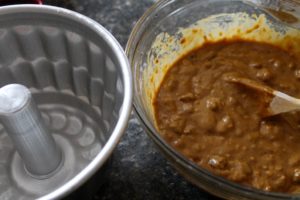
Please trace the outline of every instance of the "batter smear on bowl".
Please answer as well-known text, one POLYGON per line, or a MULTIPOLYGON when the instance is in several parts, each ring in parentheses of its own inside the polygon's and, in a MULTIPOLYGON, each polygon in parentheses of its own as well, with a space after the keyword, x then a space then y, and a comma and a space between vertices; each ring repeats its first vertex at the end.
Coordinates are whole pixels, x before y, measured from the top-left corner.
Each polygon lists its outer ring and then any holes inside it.
POLYGON ((241 85, 228 82, 223 78, 228 74, 233 74, 260 82, 295 97, 300 97, 300 61, 297 56, 276 46, 266 43, 242 40, 230 40, 205 44, 201 47, 188 53, 176 62, 166 73, 153 101, 156 123, 160 133, 173 147, 194 162, 215 174, 222 176, 232 181, 267 191, 295 193, 300 191, 300 131, 288 123, 289 119, 298 119, 298 113, 291 113, 265 118, 262 113, 265 103, 266 96, 259 92, 241 85))

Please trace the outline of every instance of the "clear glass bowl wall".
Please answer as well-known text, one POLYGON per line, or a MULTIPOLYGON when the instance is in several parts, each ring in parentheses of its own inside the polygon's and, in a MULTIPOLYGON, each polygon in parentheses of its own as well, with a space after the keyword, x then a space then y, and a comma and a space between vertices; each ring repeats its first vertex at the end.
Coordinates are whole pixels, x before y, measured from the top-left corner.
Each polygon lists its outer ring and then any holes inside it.
POLYGON ((276 21, 257 5, 258 1, 226 0, 167 0, 158 2, 145 13, 136 25, 132 32, 127 45, 126 52, 132 67, 134 83, 134 107, 137 115, 149 136, 152 138, 167 158, 180 173, 190 181, 199 187, 217 196, 228 199, 293 199, 297 196, 262 191, 234 183, 217 176, 191 162, 173 149, 170 145, 163 140, 155 127, 154 120, 146 103, 145 96, 147 95, 143 85, 143 72, 150 65, 147 65, 147 55, 151 48, 152 44, 157 36, 162 32, 166 32, 172 35, 176 33, 179 28, 185 28, 198 21, 209 16, 222 13, 232 13, 243 12, 249 14, 265 14, 271 20, 276 21))

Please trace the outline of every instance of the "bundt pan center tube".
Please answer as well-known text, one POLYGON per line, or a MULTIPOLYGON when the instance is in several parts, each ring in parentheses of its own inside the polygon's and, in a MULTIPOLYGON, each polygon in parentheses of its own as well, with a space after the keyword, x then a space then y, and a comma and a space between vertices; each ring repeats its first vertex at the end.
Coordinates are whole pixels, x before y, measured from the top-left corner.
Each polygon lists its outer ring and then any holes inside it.
POLYGON ((130 116, 132 99, 132 79, 128 62, 122 48, 110 33, 96 22, 78 13, 58 7, 39 5, 15 5, 0 7, 0 124, 0 199, 59 199, 68 195, 92 177, 107 160, 116 146, 125 130, 130 116))
POLYGON ((25 86, 17 84, 11 84, 0 88, 0 119, 13 142, 15 147, 22 159, 29 174, 38 179, 44 179, 50 177, 53 173, 57 171, 62 163, 62 155, 53 138, 45 126, 39 110, 38 110, 29 90, 25 86))

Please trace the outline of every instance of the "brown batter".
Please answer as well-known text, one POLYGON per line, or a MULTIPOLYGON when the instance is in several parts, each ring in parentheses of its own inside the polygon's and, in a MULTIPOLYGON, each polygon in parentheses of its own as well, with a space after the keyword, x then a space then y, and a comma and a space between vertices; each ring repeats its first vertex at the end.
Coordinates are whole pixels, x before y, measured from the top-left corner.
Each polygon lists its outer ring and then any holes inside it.
POLYGON ((262 82, 276 89, 296 97, 300 97, 300 62, 296 57, 277 47, 268 44, 245 41, 224 41, 216 43, 208 43, 200 48, 189 53, 173 65, 167 73, 157 93, 153 103, 157 125, 163 137, 175 148, 194 162, 216 174, 233 181, 269 191, 284 192, 300 192, 300 130, 291 127, 286 120, 286 116, 277 116, 263 119, 261 110, 264 105, 264 95, 252 89, 224 80, 224 75, 230 73, 262 82))

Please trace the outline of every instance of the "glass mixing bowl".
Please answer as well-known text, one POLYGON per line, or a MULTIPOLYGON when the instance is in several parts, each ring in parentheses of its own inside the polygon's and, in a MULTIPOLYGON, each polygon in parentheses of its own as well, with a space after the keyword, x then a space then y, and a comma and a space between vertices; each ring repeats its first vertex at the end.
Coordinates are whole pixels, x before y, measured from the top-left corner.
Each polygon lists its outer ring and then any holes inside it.
POLYGON ((200 45, 202 40, 188 38, 190 42, 186 42, 185 46, 180 46, 184 34, 190 34, 189 30, 203 28, 205 37, 209 37, 213 39, 231 38, 248 28, 245 38, 265 41, 270 39, 275 43, 285 45, 281 40, 285 34, 290 33, 295 36, 299 35, 298 31, 292 27, 298 27, 298 16, 299 11, 297 2, 290 1, 262 0, 251 1, 239 0, 166 0, 164 1, 159 1, 146 12, 137 23, 132 32, 127 45, 126 52, 132 67, 134 82, 134 106, 137 116, 140 120, 146 131, 177 170, 190 181, 199 187, 217 196, 228 199, 294 199, 300 198, 299 195, 267 192, 231 182, 221 177, 215 175, 192 162, 178 152, 161 137, 156 127, 151 102, 158 84, 167 68, 166 66, 177 59, 186 51, 200 45), (273 36, 261 34, 257 31, 253 34, 250 26, 254 27, 253 14, 258 16, 263 14, 266 21, 267 19, 267 32, 272 29, 277 33, 273 36), (235 17, 229 16, 218 16, 209 22, 209 20, 198 22, 199 20, 223 13, 232 14, 237 13, 244 13, 235 17), (238 21, 233 27, 231 26, 234 20, 238 21), (205 26, 210 23, 208 27, 205 26))

